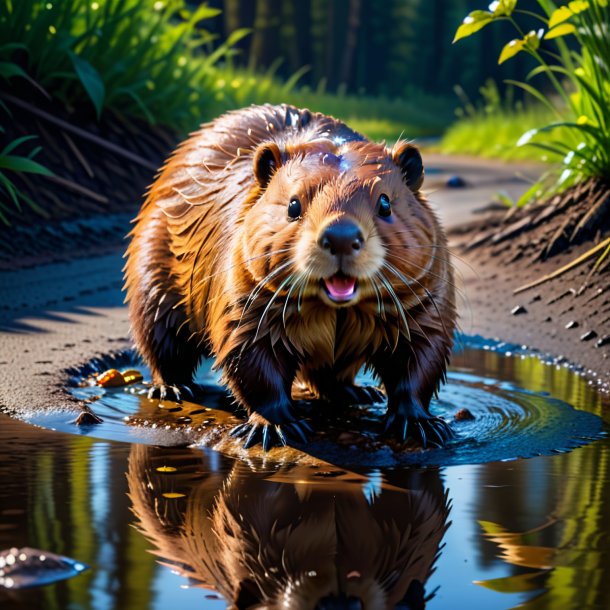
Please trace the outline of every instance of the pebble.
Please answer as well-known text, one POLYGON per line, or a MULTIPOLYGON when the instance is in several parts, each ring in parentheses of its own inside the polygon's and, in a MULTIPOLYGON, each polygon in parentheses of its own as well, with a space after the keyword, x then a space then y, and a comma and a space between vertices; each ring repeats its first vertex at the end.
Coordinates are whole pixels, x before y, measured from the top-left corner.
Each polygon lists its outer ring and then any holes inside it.
POLYGON ((447 186, 451 188, 462 188, 466 186, 466 182, 463 177, 456 175, 452 175, 454 176, 449 177, 446 183, 447 186))
POLYGON ((518 315, 525 314, 527 313, 527 309, 525 307, 521 305, 516 305, 511 311, 511 315, 518 315))
POLYGON ((580 324, 576 321, 572 320, 565 325, 565 328, 568 329, 577 328, 579 325, 580 324))
POLYGON ((593 330, 590 330, 580 336, 580 340, 583 341, 589 341, 597 337, 597 333, 593 330))
POLYGON ((455 413, 454 418, 457 421, 465 421, 474 420, 475 418, 471 411, 465 408, 461 408, 458 412, 455 413))
POLYGON ((610 344, 610 335, 605 335, 599 339, 596 343, 596 347, 602 347, 606 345, 610 344))

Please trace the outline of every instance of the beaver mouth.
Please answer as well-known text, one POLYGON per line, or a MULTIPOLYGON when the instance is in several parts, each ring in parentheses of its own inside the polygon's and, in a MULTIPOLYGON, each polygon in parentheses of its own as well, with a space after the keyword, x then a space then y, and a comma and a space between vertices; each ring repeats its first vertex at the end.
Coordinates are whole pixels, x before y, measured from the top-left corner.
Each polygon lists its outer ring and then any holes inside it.
POLYGON ((332 301, 339 302, 345 302, 350 300, 355 295, 357 287, 357 279, 340 272, 321 280, 322 285, 327 295, 332 301))

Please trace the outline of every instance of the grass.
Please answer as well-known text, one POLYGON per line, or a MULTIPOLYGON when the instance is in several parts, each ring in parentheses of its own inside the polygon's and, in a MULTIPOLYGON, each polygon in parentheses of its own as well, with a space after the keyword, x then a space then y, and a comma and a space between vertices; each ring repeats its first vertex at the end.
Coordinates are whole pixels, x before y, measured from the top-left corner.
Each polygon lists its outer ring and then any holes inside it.
POLYGON ((524 133, 545 124, 552 120, 553 116, 545 107, 534 107, 527 109, 516 109, 512 110, 498 109, 490 113, 480 112, 473 116, 467 116, 460 119, 450 126, 444 134, 439 146, 441 152, 449 154, 461 154, 500 159, 511 161, 525 160, 538 161, 555 161, 555 158, 550 159, 547 153, 536 148, 526 146, 518 147, 517 143, 524 133))
POLYGON ((407 138, 431 136, 439 136, 451 121, 454 104, 449 100, 414 91, 402 98, 375 97, 364 95, 348 94, 342 91, 335 93, 326 93, 323 82, 315 89, 297 87, 300 72, 284 83, 273 75, 278 66, 273 66, 264 74, 255 75, 227 66, 218 71, 214 86, 216 103, 229 107, 237 108, 251 104, 270 103, 274 104, 284 102, 328 114, 344 121, 351 127, 372 139, 393 141, 402 135, 407 138))
POLYGON ((230 52, 233 44, 248 33, 245 29, 234 32, 218 49, 211 51, 209 46, 213 38, 202 26, 205 20, 220 13, 205 4, 193 9, 183 0, 4 0, 5 7, 0 18, 0 65, 12 65, 12 79, 26 79, 47 97, 60 100, 70 107, 89 107, 99 117, 108 109, 145 118, 148 122, 171 125, 184 130, 191 128, 212 95, 211 69, 230 52))

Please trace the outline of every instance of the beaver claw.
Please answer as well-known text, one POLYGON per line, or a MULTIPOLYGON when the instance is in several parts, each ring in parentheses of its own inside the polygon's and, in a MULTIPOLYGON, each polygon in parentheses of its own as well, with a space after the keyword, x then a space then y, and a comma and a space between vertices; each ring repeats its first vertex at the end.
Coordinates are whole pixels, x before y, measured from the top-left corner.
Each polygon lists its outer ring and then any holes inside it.
POLYGON ((148 392, 147 397, 151 400, 157 398, 161 401, 168 400, 178 403, 182 403, 182 394, 188 394, 192 399, 194 395, 192 390, 186 385, 174 386, 176 385, 154 384, 148 392))
POLYGON ((293 440, 299 443, 306 443, 308 439, 307 435, 313 432, 311 426, 303 420, 286 423, 280 425, 267 422, 261 418, 251 418, 246 422, 238 425, 231 430, 230 435, 237 438, 246 438, 243 445, 246 450, 257 444, 262 444, 263 451, 267 451, 273 447, 281 447, 287 445, 287 439, 293 440))
POLYGON ((404 442, 409 439, 413 439, 425 449, 429 446, 439 448, 443 447, 454 437, 454 433, 445 420, 439 417, 427 415, 424 417, 406 416, 401 413, 388 413, 385 422, 384 435, 388 435, 393 437, 402 442, 404 442))

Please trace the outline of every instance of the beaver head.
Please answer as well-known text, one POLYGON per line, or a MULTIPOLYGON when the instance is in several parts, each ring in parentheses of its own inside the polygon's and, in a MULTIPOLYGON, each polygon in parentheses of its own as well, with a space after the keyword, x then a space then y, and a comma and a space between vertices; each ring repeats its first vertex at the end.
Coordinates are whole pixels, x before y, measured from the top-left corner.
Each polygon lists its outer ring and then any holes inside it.
POLYGON ((401 141, 392 148, 365 141, 350 141, 337 146, 332 140, 321 140, 282 146, 274 142, 261 144, 253 155, 253 168, 256 184, 243 216, 242 259, 255 282, 263 284, 286 296, 286 301, 316 298, 331 307, 347 307, 366 300, 380 300, 382 293, 392 293, 396 284, 419 282, 434 257, 435 230, 432 215, 419 191, 423 181, 424 172, 421 155, 415 146, 401 141))

